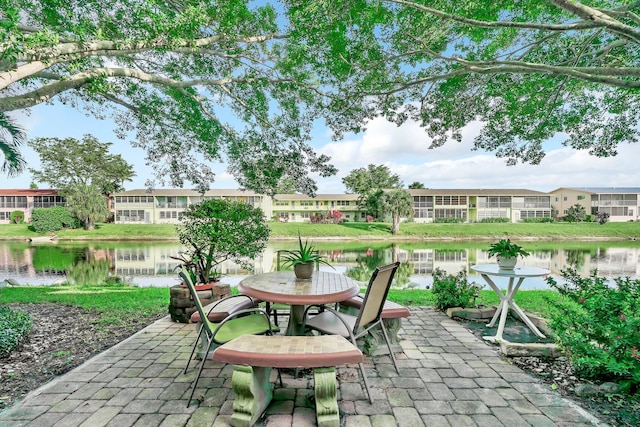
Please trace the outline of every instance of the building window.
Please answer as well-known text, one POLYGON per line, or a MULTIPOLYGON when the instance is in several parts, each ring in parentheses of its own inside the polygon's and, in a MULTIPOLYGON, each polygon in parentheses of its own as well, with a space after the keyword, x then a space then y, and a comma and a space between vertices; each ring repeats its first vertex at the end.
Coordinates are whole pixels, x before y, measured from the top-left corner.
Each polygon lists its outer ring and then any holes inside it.
POLYGON ((27 196, 0 196, 0 208, 27 208, 27 196))
POLYGON ((425 208, 414 208, 414 218, 433 218, 433 209, 425 208))
POLYGON ((550 211, 536 210, 522 210, 520 213, 520 217, 524 219, 525 218, 543 218, 543 217, 547 218, 551 215, 550 211))
POLYGON ((183 212, 173 211, 159 211, 159 218, 162 219, 181 219, 182 217, 183 212))
POLYGON ((434 214, 435 218, 460 218, 466 221, 467 213, 466 209, 435 209, 434 214))
POLYGON ((6 212, 0 211, 0 220, 10 220, 10 212, 6 212))
POLYGON ((154 199, 153 196, 117 196, 115 197, 115 201, 116 203, 125 204, 134 204, 134 203, 138 204, 145 203, 153 203, 154 199))
POLYGON ((339 201, 341 200, 337 201, 337 206, 350 206, 350 201, 339 201))
POLYGON ((278 206, 289 206, 289 202, 287 201, 276 201, 275 205, 278 206))
POLYGON ((466 205, 467 203, 467 197, 465 196, 435 196, 435 204, 438 205, 466 205))
POLYGON ((145 222, 145 210, 116 210, 116 222, 145 222))
POLYGON ((304 207, 305 206, 313 206, 313 201, 300 201, 300 206, 304 207))
POLYGON ((577 198, 577 200, 583 200, 587 197, 583 195, 582 195, 578 195, 577 198))
POLYGON ((477 219, 482 220, 486 218, 510 218, 509 209, 492 208, 494 209, 478 209, 477 219))
POLYGON ((429 207, 433 207, 433 196, 414 196, 414 208, 429 207))
POLYGON ((63 197, 59 196, 34 196, 34 200, 33 205, 34 208, 47 208, 57 206, 61 206, 65 205, 65 201, 63 197))
POLYGON ((478 207, 481 208, 511 208, 511 196, 488 196, 486 197, 478 197, 478 207))

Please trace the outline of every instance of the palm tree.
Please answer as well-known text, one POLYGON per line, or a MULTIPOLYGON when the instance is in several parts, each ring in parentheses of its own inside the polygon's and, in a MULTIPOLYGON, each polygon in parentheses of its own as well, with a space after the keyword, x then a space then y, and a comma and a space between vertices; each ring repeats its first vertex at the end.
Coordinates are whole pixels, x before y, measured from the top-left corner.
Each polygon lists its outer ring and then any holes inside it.
POLYGON ((0 150, 4 156, 4 161, 0 169, 4 173, 6 172, 9 177, 17 175, 23 171, 26 165, 18 147, 26 141, 26 133, 23 128, 16 124, 13 119, 4 112, 0 112, 0 150))

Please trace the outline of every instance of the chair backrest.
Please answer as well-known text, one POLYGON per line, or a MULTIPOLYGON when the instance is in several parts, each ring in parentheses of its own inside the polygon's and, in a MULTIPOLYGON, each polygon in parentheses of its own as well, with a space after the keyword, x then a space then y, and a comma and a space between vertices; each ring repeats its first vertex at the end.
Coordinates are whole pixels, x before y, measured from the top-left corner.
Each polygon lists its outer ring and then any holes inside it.
POLYGON ((358 329, 380 320, 381 314, 394 276, 401 262, 397 262, 376 268, 371 277, 355 324, 354 333, 357 333, 358 329))
POLYGON ((198 296, 196 291, 195 286, 188 271, 181 269, 178 273, 182 280, 187 286, 189 290, 197 310, 202 320, 202 326, 205 330, 208 336, 211 337, 213 336, 213 331, 208 321, 207 313, 206 313, 202 304, 198 296))

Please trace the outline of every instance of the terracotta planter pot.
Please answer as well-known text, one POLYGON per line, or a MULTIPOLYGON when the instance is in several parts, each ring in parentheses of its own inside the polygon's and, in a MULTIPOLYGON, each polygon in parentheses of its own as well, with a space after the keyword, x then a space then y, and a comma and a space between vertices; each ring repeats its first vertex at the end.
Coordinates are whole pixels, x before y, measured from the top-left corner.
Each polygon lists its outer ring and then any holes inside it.
MULTIPOLYGON (((215 286, 220 284, 221 282, 219 281, 215 281, 217 282, 212 282, 204 284, 196 284, 195 287, 196 291, 199 291, 210 290, 215 286)), ((182 283, 179 285, 184 288, 187 288, 186 284, 182 283)))
POLYGON ((313 262, 309 262, 305 263, 294 264, 294 272, 297 278, 303 280, 307 280, 311 279, 315 266, 313 262))

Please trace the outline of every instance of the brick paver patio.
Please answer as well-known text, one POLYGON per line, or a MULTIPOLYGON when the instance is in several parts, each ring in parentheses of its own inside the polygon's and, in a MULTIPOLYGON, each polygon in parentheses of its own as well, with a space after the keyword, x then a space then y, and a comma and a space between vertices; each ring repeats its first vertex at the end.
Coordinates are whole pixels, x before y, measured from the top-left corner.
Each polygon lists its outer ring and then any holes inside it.
MULTIPOLYGON (((461 325, 429 307, 413 307, 400 332, 403 354, 398 354, 399 376, 394 370, 389 357, 365 358, 366 368, 371 381, 374 404, 369 404, 355 366, 338 368, 341 423, 344 427, 491 426, 605 426, 593 416, 502 358, 495 349, 483 343, 461 325)), ((31 393, 23 400, 0 414, 0 426, 116 426, 228 426, 232 410, 231 367, 207 361, 196 395, 202 402, 186 408, 186 398, 197 369, 191 369, 186 375, 182 373, 195 335, 194 326, 174 323, 168 317, 154 323, 133 336, 31 393)), ((256 427, 303 427, 316 425, 313 401, 312 378, 309 374, 297 379, 284 373, 285 388, 276 388, 273 401, 256 427)))

